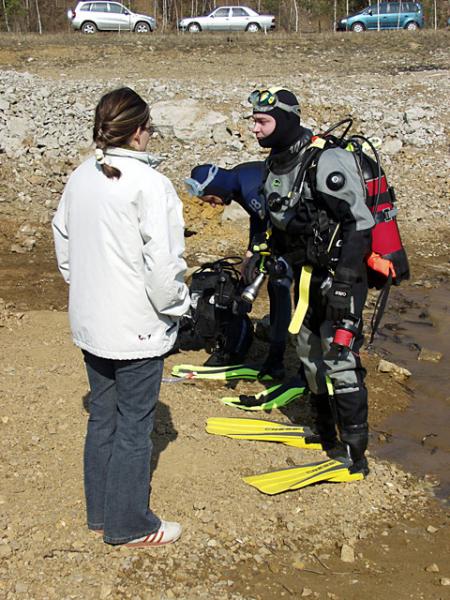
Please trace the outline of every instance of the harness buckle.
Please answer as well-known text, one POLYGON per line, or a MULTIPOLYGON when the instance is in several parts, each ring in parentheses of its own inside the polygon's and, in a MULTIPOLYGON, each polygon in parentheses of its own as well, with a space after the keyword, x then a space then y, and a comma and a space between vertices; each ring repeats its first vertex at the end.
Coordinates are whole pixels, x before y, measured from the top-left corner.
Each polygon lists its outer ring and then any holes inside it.
POLYGON ((382 215, 382 218, 383 222, 388 222, 392 221, 395 217, 397 213, 397 209, 394 207, 392 208, 385 208, 380 211, 382 215))

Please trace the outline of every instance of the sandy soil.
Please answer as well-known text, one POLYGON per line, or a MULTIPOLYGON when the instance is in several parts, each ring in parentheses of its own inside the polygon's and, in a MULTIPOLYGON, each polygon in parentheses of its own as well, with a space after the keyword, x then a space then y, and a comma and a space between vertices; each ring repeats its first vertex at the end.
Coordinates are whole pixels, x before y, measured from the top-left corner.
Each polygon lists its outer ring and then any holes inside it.
MULTIPOLYGON (((208 416, 235 416, 235 412, 216 401, 231 391, 216 383, 164 383, 154 439, 153 508, 165 518, 180 519, 186 530, 181 542, 153 552, 111 548, 85 529, 81 459, 88 404, 88 389, 79 351, 71 343, 66 314, 66 289, 55 270, 48 231, 43 230, 34 253, 14 256, 7 251, 18 225, 12 214, 1 219, 2 266, 0 272, 1 321, 0 414, 1 487, 0 492, 0 598, 48 599, 195 599, 200 598, 237 599, 310 598, 340 600, 383 597, 445 600, 448 596, 450 536, 447 513, 434 498, 431 479, 419 480, 395 465, 370 457, 372 476, 357 484, 317 486, 277 497, 265 497, 243 483, 242 476, 314 460, 318 454, 287 447, 208 436, 203 429, 208 416), (348 546, 354 562, 342 561, 348 546)), ((204 36, 195 39, 185 36, 139 38, 109 35, 86 39, 80 36, 0 37, 0 66, 56 78, 146 77, 198 78, 213 85, 232 85, 234 73, 257 82, 268 69, 281 77, 295 68, 329 71, 339 77, 360 72, 395 73, 407 68, 444 70, 446 35, 390 35, 287 38, 281 35, 261 39, 238 36, 204 36)), ((218 211, 185 201, 187 227, 197 233, 186 240, 189 263, 195 265, 200 255, 217 254, 217 238, 224 254, 240 252, 246 233, 220 223, 218 211)), ((377 356, 367 355, 372 436, 379 435, 385 416, 408 406, 408 385, 376 372, 377 356)), ((282 412, 275 411, 266 418, 311 423, 311 409, 305 400, 282 412)), ((185 353, 167 359, 166 377, 174 363, 204 361, 204 354, 185 353)), ((430 260, 421 252, 413 255, 417 274, 425 271, 430 260)), ((418 234, 409 244, 424 249, 432 237, 418 234)), ((233 394, 262 388, 257 384, 239 383, 233 394)), ((263 316, 267 306, 263 296, 256 306, 255 316, 263 316)), ((260 341, 251 352, 257 361, 266 349, 260 341)), ((288 367, 295 372, 295 353, 290 350, 288 367)))
MULTIPOLYGON (((439 579, 447 575, 448 525, 438 506, 431 499, 429 485, 386 463, 371 460, 372 474, 364 483, 316 487, 272 498, 263 496, 242 482, 241 476, 315 460, 318 453, 254 442, 242 442, 209 436, 203 431, 206 416, 234 416, 234 411, 219 404, 216 398, 231 393, 219 384, 163 384, 154 441, 153 507, 163 516, 180 519, 185 527, 183 540, 172 548, 149 553, 110 548, 85 529, 84 520, 81 458, 85 426, 88 389, 79 352, 71 345, 66 314, 55 311, 28 312, 18 321, 12 317, 0 331, 0 345, 6 351, 0 375, 2 403, 1 415, 2 489, 0 497, 0 577, 0 598, 250 598, 299 597, 305 588, 317 598, 359 598, 389 591, 396 598, 439 598, 439 579), (340 561, 342 543, 355 549, 355 563, 340 561), (439 572, 423 570, 437 563, 439 572)), ((300 402, 284 414, 274 411, 269 418, 310 422, 309 405, 300 402)), ((376 406, 384 390, 371 378, 372 406, 376 406)), ((199 361, 199 357, 192 352, 181 356, 183 362, 199 361)), ((240 384, 236 392, 255 390, 256 384, 240 384)), ((179 355, 168 359, 167 376, 170 365, 180 361, 179 355)), ((373 431, 378 425, 375 409, 372 422, 373 431)))

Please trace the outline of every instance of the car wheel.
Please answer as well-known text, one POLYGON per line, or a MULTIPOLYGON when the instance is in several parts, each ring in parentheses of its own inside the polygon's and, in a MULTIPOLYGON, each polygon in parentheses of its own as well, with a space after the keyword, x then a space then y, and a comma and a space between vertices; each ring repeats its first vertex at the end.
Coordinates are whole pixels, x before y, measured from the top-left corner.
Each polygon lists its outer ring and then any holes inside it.
POLYGON ((365 31, 365 27, 363 23, 357 22, 358 23, 354 23, 351 28, 353 32, 360 33, 365 31))
POLYGON ((187 28, 190 33, 196 33, 201 32, 201 28, 199 24, 197 23, 191 23, 187 28))
POLYGON ((405 27, 406 30, 413 31, 418 30, 419 28, 418 24, 416 22, 412 21, 412 22, 407 23, 405 27))
POLYGON ((87 34, 93 34, 97 32, 97 28, 95 24, 92 22, 86 21, 88 22, 83 23, 82 27, 81 28, 82 33, 87 34))
POLYGON ((135 33, 147 33, 151 32, 151 29, 147 22, 143 22, 142 21, 137 23, 134 29, 135 33))
POLYGON ((247 32, 254 33, 258 32, 260 30, 260 26, 256 23, 249 23, 246 29, 247 32))

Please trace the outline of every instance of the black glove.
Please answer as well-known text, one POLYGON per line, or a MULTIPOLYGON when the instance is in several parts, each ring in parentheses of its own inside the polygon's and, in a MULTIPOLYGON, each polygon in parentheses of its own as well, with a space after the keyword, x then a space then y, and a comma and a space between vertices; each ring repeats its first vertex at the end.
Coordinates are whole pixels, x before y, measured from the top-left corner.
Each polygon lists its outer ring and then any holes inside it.
POLYGON ((281 257, 277 258, 268 257, 265 261, 264 267, 270 279, 281 279, 285 277, 289 276, 290 271, 288 263, 281 257))
POLYGON ((261 260, 262 258, 260 254, 256 252, 248 259, 245 265, 242 275, 243 280, 245 285, 250 285, 256 278, 260 271, 259 268, 261 264, 261 260))
POLYGON ((351 307, 352 289, 350 284, 337 281, 334 281, 326 295, 327 300, 326 313, 326 319, 334 322, 338 322, 347 317, 351 314, 351 307))

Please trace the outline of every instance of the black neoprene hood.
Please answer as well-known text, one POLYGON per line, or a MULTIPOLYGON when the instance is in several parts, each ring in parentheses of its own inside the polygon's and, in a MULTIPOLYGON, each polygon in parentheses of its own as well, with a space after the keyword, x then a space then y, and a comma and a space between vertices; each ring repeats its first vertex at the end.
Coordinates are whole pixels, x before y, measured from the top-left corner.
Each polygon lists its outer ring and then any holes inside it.
MULTIPOLYGON (((299 115, 293 112, 289 112, 278 107, 273 108, 269 111, 260 112, 256 106, 253 111, 253 114, 261 114, 268 115, 274 118, 276 122, 276 126, 273 132, 268 136, 258 141, 261 147, 267 148, 271 148, 274 153, 281 152, 291 146, 300 136, 302 132, 299 115)), ((281 102, 290 106, 298 106, 299 102, 294 94, 288 90, 283 89, 276 92, 276 96, 281 102)))

